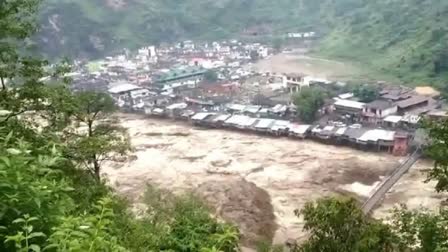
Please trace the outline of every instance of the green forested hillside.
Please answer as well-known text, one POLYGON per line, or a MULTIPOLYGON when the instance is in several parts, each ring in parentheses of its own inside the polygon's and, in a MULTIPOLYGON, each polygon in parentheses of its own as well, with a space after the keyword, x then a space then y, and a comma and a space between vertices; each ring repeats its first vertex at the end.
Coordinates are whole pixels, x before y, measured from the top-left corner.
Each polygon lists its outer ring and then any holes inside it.
POLYGON ((442 84, 448 75, 448 36, 447 27, 448 1, 440 0, 392 0, 370 1, 353 0, 350 2, 364 2, 360 5, 350 4, 350 11, 341 11, 327 16, 328 25, 332 30, 323 41, 319 49, 320 54, 336 57, 354 59, 363 63, 367 63, 375 68, 393 73, 405 81, 417 83, 427 81, 436 81, 442 84))
POLYGON ((47 43, 43 47, 48 54, 55 55, 64 54, 70 56, 95 56, 111 49, 126 47, 134 47, 150 42, 168 42, 182 38, 204 38, 217 39, 232 36, 245 30, 260 27, 272 30, 288 25, 293 27, 306 24, 311 18, 303 18, 300 5, 298 0, 280 0, 275 2, 264 0, 188 0, 184 1, 174 0, 123 0, 119 1, 107 0, 46 0, 41 12, 41 20, 42 27, 40 35, 41 42, 47 43))
POLYGON ((315 52, 328 56, 348 59, 367 63, 376 68, 391 72, 405 80, 420 81, 437 79, 441 81, 448 71, 448 63, 444 60, 448 57, 447 32, 447 24, 448 2, 443 0, 381 0, 377 1, 361 0, 279 0, 275 1, 261 0, 111 0, 47 0, 41 11, 41 21, 42 27, 40 35, 41 44, 47 53, 53 56, 67 55, 71 57, 98 56, 115 49, 126 47, 134 47, 150 42, 167 42, 182 38, 203 38, 216 39, 240 35, 247 31, 258 31, 262 34, 280 36, 285 32, 313 29, 320 32, 324 38, 321 45, 315 52))

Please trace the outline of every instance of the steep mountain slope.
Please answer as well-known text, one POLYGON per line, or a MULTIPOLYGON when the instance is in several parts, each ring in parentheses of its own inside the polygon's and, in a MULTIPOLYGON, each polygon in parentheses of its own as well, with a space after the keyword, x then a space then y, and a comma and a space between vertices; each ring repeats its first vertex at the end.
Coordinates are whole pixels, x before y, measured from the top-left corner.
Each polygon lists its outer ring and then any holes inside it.
POLYGON ((447 17, 448 11, 448 1, 442 0, 383 0, 379 1, 357 0, 351 0, 350 10, 326 16, 333 31, 326 36, 319 49, 319 53, 327 56, 354 59, 363 63, 367 63, 375 68, 392 73, 406 81, 416 83, 435 80, 442 83, 448 76, 448 21, 447 17))
POLYGON ((155 42, 172 41, 179 38, 223 38, 247 30, 256 29, 261 27, 268 31, 287 26, 293 27, 305 25, 311 18, 300 15, 307 12, 308 5, 302 4, 303 0, 278 0, 274 2, 267 0, 124 0, 47 0, 43 6, 41 18, 42 30, 40 36, 41 44, 47 43, 43 48, 46 53, 54 55, 82 56, 86 55, 95 56, 111 49, 126 47, 134 47, 147 42, 155 42))
POLYGON ((444 0, 310 0, 157 0, 47 0, 43 6, 41 18, 42 28, 39 39, 45 52, 50 55, 66 55, 72 57, 95 57, 109 51, 125 47, 136 47, 148 42, 155 43, 185 38, 202 38, 217 39, 230 36, 236 36, 250 32, 280 36, 286 31, 306 30, 311 27, 325 35, 320 47, 315 51, 319 54, 358 61, 369 64, 374 68, 392 73, 408 81, 441 80, 448 75, 448 62, 447 27, 448 1, 444 0))

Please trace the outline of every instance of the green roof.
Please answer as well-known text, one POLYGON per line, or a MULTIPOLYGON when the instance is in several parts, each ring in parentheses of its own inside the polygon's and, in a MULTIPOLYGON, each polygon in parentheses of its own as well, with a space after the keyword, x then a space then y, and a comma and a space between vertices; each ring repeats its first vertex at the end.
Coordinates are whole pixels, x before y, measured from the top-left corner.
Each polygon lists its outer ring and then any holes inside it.
POLYGON ((180 68, 171 70, 163 75, 158 80, 158 82, 167 82, 176 80, 190 77, 204 74, 207 71, 203 68, 199 67, 188 67, 186 68, 180 68))

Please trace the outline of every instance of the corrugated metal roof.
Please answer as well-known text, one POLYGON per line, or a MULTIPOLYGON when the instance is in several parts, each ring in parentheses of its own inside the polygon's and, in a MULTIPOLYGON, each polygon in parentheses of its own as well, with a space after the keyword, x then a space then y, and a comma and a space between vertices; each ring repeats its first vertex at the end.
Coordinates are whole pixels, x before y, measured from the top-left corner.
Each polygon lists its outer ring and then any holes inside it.
POLYGON ((245 107, 244 110, 246 112, 252 113, 254 114, 258 112, 261 108, 261 106, 251 105, 249 105, 245 107))
POLYGON ((290 123, 289 121, 281 120, 276 120, 271 128, 271 130, 275 131, 277 130, 289 128, 290 123))
POLYGON ((402 101, 400 101, 396 103, 399 108, 405 108, 422 103, 428 101, 428 98, 423 96, 414 96, 410 98, 402 101))
POLYGON ((198 113, 194 115, 191 119, 194 120, 198 121, 203 120, 209 116, 212 115, 214 115, 214 113, 208 113, 200 112, 202 113, 198 113))
POLYGON ((337 106, 352 108, 358 109, 362 109, 364 108, 366 104, 361 102, 354 101, 348 100, 340 99, 336 101, 334 105, 337 106))
POLYGON ((311 125, 305 125, 291 124, 289 130, 289 131, 294 133, 297 134, 303 134, 305 133, 310 129, 311 125))
POLYGON ((243 111, 245 109, 246 105, 238 104, 228 104, 227 103, 226 108, 237 111, 243 111))
POLYGON ((215 122, 222 122, 226 121, 230 116, 231 118, 231 115, 227 114, 222 114, 224 115, 220 115, 212 120, 215 122))
POLYGON ((260 129, 267 129, 271 127, 274 122, 275 124, 275 120, 273 119, 259 119, 258 123, 255 126, 255 128, 260 129))
POLYGON ((350 128, 350 127, 346 129, 343 135, 349 138, 350 139, 357 139, 363 135, 367 130, 362 128, 350 128))
POLYGON ((400 122, 401 121, 403 117, 401 116, 394 115, 390 115, 383 119, 385 122, 396 123, 400 122))
POLYGON ((244 115, 234 115, 232 116, 225 121, 226 124, 238 125, 242 123, 241 122, 246 120, 251 117, 249 117, 244 115))
POLYGON ((240 123, 238 125, 243 127, 247 127, 251 126, 255 123, 257 123, 255 122, 260 119, 255 118, 251 118, 249 117, 245 120, 244 120, 240 123))
POLYGON ((108 90, 109 93, 114 94, 118 94, 128 92, 139 89, 141 89, 140 87, 129 83, 125 83, 127 84, 121 84, 113 87, 108 90))
POLYGON ((368 142, 369 141, 377 142, 379 140, 389 141, 393 141, 394 139, 395 131, 391 131, 379 129, 372 129, 374 130, 369 130, 366 132, 360 137, 357 139, 360 141, 368 142))

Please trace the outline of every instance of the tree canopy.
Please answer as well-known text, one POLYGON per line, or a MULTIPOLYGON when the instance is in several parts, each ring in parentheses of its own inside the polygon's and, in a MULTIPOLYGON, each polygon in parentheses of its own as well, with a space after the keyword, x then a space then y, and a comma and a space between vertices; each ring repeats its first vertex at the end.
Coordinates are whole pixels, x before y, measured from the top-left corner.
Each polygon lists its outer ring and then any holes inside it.
POLYGON ((67 79, 60 76, 68 69, 66 64, 49 67, 46 61, 28 56, 21 44, 33 34, 34 28, 32 18, 37 8, 37 1, 29 0, 0 2, 0 47, 8 49, 0 51, 0 179, 0 251, 83 251, 233 251, 238 247, 239 232, 234 226, 220 222, 210 216, 209 210, 193 196, 172 196, 160 201, 143 200, 148 211, 136 218, 130 211, 130 204, 120 197, 100 179, 101 162, 128 153, 130 147, 126 132, 113 117, 116 108, 113 99, 107 94, 91 92, 72 92, 67 79), (57 85, 50 86, 41 81, 49 75, 57 85), (162 215, 160 219, 153 218, 162 215))
POLYGON ((302 90, 294 95, 293 98, 294 103, 297 107, 300 119, 307 123, 312 123, 316 119, 316 115, 319 109, 323 106, 326 95, 324 91, 318 88, 302 88, 302 90))
POLYGON ((448 121, 446 120, 441 121, 425 121, 424 126, 429 138, 429 142, 426 148, 425 152, 428 156, 430 158, 435 161, 434 168, 427 171, 428 181, 437 181, 435 188, 437 192, 448 192, 448 127, 447 129, 448 121))
POLYGON ((364 84, 362 85, 356 85, 354 86, 352 91, 355 96, 360 99, 361 103, 362 102, 368 103, 373 101, 379 97, 379 92, 377 88, 373 85, 364 84))

